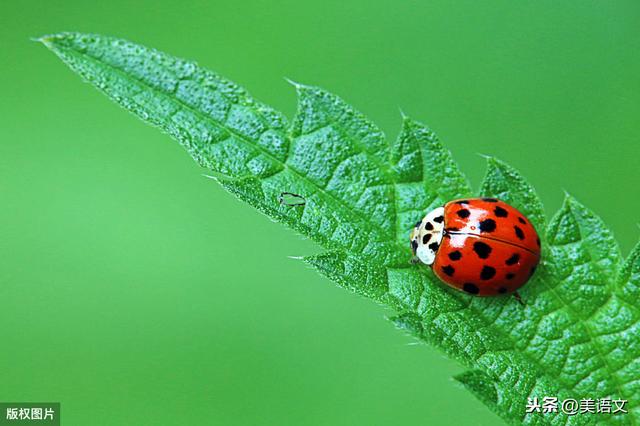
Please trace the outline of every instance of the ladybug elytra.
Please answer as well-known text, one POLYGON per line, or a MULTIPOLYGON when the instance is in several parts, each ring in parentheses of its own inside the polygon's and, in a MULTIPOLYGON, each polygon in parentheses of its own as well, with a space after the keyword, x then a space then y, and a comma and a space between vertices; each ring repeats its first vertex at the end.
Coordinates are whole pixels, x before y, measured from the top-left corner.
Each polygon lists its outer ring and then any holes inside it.
POLYGON ((417 260, 431 267, 436 276, 450 286, 470 294, 480 296, 488 296, 513 293, 527 282, 534 272, 539 262, 541 249, 539 237, 532 223, 518 210, 504 202, 494 198, 471 198, 451 201, 429 212, 412 230, 410 237, 412 251, 417 260))

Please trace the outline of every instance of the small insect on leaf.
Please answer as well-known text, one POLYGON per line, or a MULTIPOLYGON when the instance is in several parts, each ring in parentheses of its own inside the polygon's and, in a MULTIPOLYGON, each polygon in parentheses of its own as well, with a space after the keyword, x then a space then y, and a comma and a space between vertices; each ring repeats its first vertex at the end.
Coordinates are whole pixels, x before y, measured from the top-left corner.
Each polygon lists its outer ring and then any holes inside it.
POLYGON ((279 201, 281 205, 292 206, 305 206, 306 202, 305 198, 298 194, 293 193, 289 192, 282 192, 279 197, 279 201))

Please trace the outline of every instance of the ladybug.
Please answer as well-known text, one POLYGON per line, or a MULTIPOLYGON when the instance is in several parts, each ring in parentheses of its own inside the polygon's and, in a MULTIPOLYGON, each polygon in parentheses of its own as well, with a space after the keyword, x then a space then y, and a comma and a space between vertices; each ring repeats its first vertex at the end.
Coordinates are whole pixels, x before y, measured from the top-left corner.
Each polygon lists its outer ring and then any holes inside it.
POLYGON ((534 272, 539 262, 541 253, 540 239, 532 223, 517 209, 495 198, 470 198, 451 201, 431 211, 415 226, 410 235, 411 248, 416 260, 431 267, 436 276, 449 286, 476 296, 490 296, 513 293, 527 282, 534 272))

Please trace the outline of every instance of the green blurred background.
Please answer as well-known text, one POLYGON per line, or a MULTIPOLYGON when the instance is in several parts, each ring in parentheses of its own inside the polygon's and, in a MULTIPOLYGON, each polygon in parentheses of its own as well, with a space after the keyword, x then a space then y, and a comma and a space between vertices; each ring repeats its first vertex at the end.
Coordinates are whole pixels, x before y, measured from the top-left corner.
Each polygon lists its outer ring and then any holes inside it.
POLYGON ((117 107, 71 72, 56 57, 29 37, 65 30, 111 34, 198 61, 248 88, 257 98, 291 115, 295 107, 294 92, 283 77, 328 88, 359 108, 394 138, 400 126, 399 109, 435 128, 477 188, 485 169, 480 153, 495 155, 520 169, 537 188, 550 214, 560 206, 564 189, 596 211, 612 227, 626 255, 638 238, 638 215, 640 80, 640 2, 636 1, 351 1, 129 1, 89 2, 48 0, 39 2, 0 2, 0 239, 0 401, 61 401, 64 425, 278 425, 503 424, 500 420, 450 378, 463 369, 431 347, 416 345, 383 319, 387 311, 339 288, 289 256, 317 253, 319 248, 239 202, 208 179, 177 143, 117 107))

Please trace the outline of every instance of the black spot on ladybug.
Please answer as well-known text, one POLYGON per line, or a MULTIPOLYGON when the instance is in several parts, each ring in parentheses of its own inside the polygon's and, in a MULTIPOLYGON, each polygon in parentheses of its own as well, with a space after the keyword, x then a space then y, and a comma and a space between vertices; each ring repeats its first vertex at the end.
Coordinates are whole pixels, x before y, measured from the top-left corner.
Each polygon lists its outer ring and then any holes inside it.
POLYGON ((496 273, 496 269, 490 266, 483 266, 483 267, 481 271, 480 278, 483 280, 488 280, 494 277, 496 273))
POLYGON ((540 238, 537 238, 536 241, 538 247, 542 246, 541 245, 540 238))
POLYGON ((523 240, 525 237, 524 233, 521 228, 516 225, 515 224, 514 228, 516 236, 521 240, 523 240))
POLYGON ((460 200, 455 203, 461 205, 463 204, 467 204, 469 203, 468 200, 460 200))
POLYGON ((415 224, 415 228, 419 228, 422 222, 423 221, 419 221, 415 224))
POLYGON ((451 265, 447 265, 441 268, 444 273, 450 277, 454 275, 455 271, 455 270, 451 265))
POLYGON ((503 218, 508 216, 508 214, 507 210, 499 206, 496 206, 495 210, 494 208, 494 212, 497 217, 501 217, 503 218))
POLYGON ((478 286, 472 283, 465 283, 463 286, 463 290, 468 293, 473 294, 477 294, 479 293, 479 289, 478 286))
POLYGON ((436 251, 438 250, 439 246, 437 242, 435 242, 431 243, 428 247, 430 247, 428 248, 435 252, 436 251))
POLYGON ((519 260, 520 259, 520 255, 517 253, 515 253, 509 258, 504 262, 508 265, 512 265, 516 264, 519 260))
POLYGON ((460 229, 456 227, 450 227, 445 229, 447 230, 445 231, 450 232, 456 232, 460 231, 460 229))
POLYGON ((423 237, 423 244, 427 244, 428 243, 430 239, 432 234, 425 234, 423 237))
POLYGON ((460 251, 456 250, 457 251, 450 252, 448 255, 448 256, 452 261, 456 261, 462 258, 462 254, 460 251))
POLYGON ((411 241, 411 247, 413 252, 415 253, 417 249, 418 245, 418 243, 415 239, 411 241))
POLYGON ((478 255, 479 258, 484 259, 488 258, 492 250, 492 248, 487 244, 483 242, 479 241, 473 244, 473 248, 474 252, 478 255))
POLYGON ((444 219, 444 217, 443 216, 439 216, 435 218, 434 217, 434 222, 438 223, 442 223, 444 219))
POLYGON ((501 287, 498 289, 498 293, 503 294, 507 292, 507 288, 503 287, 501 287))
POLYGON ((521 217, 518 217, 518 221, 522 224, 526 224, 527 223, 525 219, 521 217))
POLYGON ((459 217, 464 219, 470 216, 470 214, 469 210, 465 209, 461 209, 456 212, 459 217))
POLYGON ((491 202, 493 203, 498 202, 498 200, 494 198, 482 198, 483 201, 487 202, 491 202))
POLYGON ((536 266, 533 266, 530 271, 529 277, 530 275, 530 277, 535 273, 536 269, 536 266))
POLYGON ((515 276, 515 274, 513 273, 507 273, 506 275, 506 279, 508 280, 512 280, 515 276))
POLYGON ((428 230, 433 230, 434 228, 432 223, 431 222, 427 222, 425 225, 425 229, 428 230))
POLYGON ((481 232, 493 232, 496 228, 496 222, 492 219, 485 219, 479 223, 479 228, 481 232))

